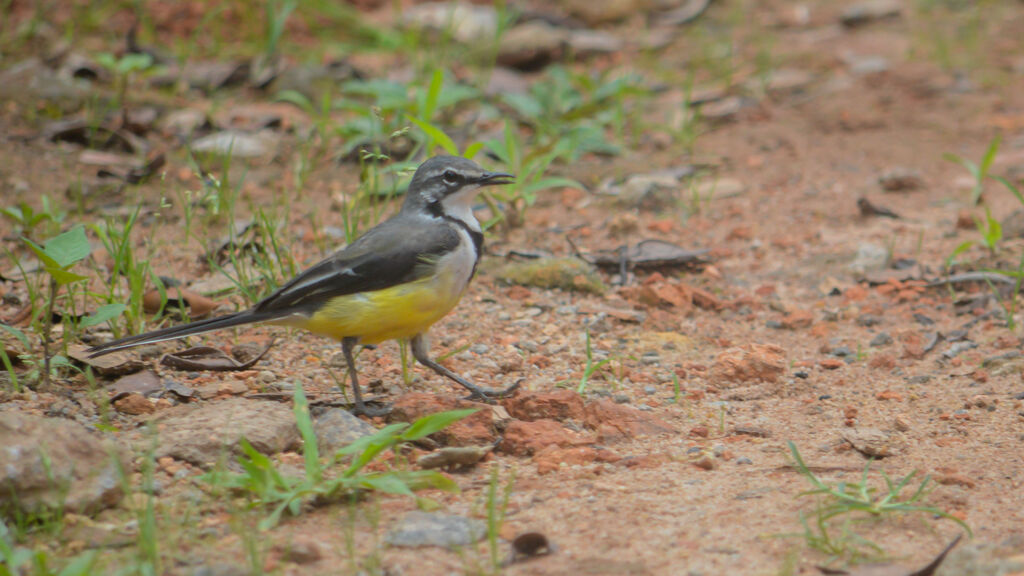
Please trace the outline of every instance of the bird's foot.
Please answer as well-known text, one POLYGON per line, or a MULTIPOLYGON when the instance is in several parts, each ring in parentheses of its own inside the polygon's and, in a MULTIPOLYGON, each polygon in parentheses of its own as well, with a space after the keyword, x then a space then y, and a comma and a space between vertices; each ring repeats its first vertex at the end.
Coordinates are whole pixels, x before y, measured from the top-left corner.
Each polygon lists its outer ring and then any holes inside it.
POLYGON ((483 388, 476 386, 465 386, 472 393, 463 399, 480 401, 486 403, 492 403, 494 399, 504 398, 510 395, 520 387, 521 379, 509 387, 504 389, 497 389, 483 388))

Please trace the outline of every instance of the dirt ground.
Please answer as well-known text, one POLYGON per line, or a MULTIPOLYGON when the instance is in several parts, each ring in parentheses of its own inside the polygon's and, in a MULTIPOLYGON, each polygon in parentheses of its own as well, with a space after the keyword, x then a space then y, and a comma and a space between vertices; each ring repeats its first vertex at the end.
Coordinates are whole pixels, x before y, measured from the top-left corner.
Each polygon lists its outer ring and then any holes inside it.
MULTIPOLYGON (((986 182, 982 205, 971 205, 971 175, 947 153, 979 162, 995 134, 1002 140, 990 173, 1024 179, 1024 5, 1020 2, 896 2, 900 13, 848 27, 840 23, 847 2, 715 2, 693 22, 668 29, 665 46, 653 51, 630 42, 620 51, 569 63, 573 69, 636 71, 657 89, 640 103, 637 135, 619 156, 589 155, 551 170, 586 186, 544 190, 520 227, 490 233, 479 273, 456 310, 431 330, 434 353, 456 350, 443 364, 474 381, 495 387, 521 382, 523 398, 577 388, 587 364, 586 333, 590 335, 593 359, 611 359, 589 379, 583 399, 637 409, 638 429, 619 435, 579 417, 556 417, 578 443, 542 454, 514 455, 500 449, 471 470, 451 473, 461 493, 427 492, 447 513, 484 518, 493 465, 503 486, 513 478, 502 535, 502 555, 515 535, 539 531, 555 546, 555 552, 500 568, 506 574, 815 574, 831 557, 810 545, 800 518, 816 516, 810 482, 794 468, 789 443, 795 445, 811 470, 828 483, 857 482, 868 460, 862 451, 881 450, 868 479, 874 488, 918 471, 904 498, 929 474, 932 488, 923 502, 964 521, 974 534, 960 543, 937 574, 1024 574, 1024 365, 1015 295, 986 298, 994 289, 983 282, 941 283, 948 274, 984 270, 1017 271, 1024 245, 1024 226, 1014 224, 1024 206, 994 179, 986 182), (603 294, 505 284, 498 275, 511 253, 570 255, 634 245, 645 238, 709 250, 705 266, 632 271, 625 282, 609 269, 599 272, 610 288, 603 294), (637 201, 607 193, 606 182, 694 164, 710 167, 697 178, 637 201), (691 148, 657 127, 676 124, 684 101, 705 89, 716 104, 738 95, 736 111, 701 119, 691 148), (728 83, 696 75, 692 92, 681 82, 719 35, 734 39, 734 74, 728 83), (974 221, 987 209, 1004 230, 997 252, 984 247, 974 221), (770 73, 761 77, 754 62, 765 45, 771 57, 770 73), (862 198, 900 217, 865 214, 857 203, 862 198), (884 189, 900 173, 909 184, 884 189), (969 239, 976 245, 953 255, 969 239)), ((484 545, 459 549, 388 547, 381 539, 417 502, 407 497, 375 496, 357 505, 318 507, 261 534, 250 529, 260 516, 198 492, 191 483, 199 468, 179 462, 158 469, 160 523, 176 549, 164 551, 166 574, 196 574, 199 565, 247 564, 249 541, 256 539, 265 571, 284 574, 412 574, 487 573, 484 545), (299 563, 283 553, 295 541, 318 548, 318 560, 299 563)), ((201 185, 171 137, 153 136, 168 151, 164 177, 95 199, 77 213, 63 191, 97 169, 79 162, 82 147, 39 137, 50 112, 10 100, 0 107, 0 200, 38 205, 41 193, 68 204, 68 224, 143 206, 137 249, 147 251, 158 274, 196 282, 214 277, 192 241, 182 241, 179 212, 160 209, 161 199, 201 185)), ((322 231, 345 226, 338 208, 354 190, 360 168, 318 156, 291 211, 286 236, 298 264, 310 264, 343 241, 322 231)), ((338 345, 310 334, 262 327, 201 338, 213 347, 278 340, 249 376, 301 384, 314 399, 336 386, 338 345)), ((963 530, 950 519, 917 512, 859 521, 845 529, 884 548, 884 561, 912 569, 923 567, 963 530)), ((396 343, 388 343, 359 355, 360 377, 393 402, 414 391, 450 398, 459 392, 419 365, 405 387, 396 343)), ((245 162, 240 215, 290 192, 302 138, 285 134, 274 156, 245 162)), ((54 402, 70 402, 69 412, 96 419, 96 403, 78 402, 88 384, 71 376, 50 390, 3 394, 5 409, 51 415, 54 402)), ((223 109, 270 100, 264 93, 237 89, 208 96, 139 93, 138 102, 173 108, 223 109)), ((0 319, 14 319, 25 297, 24 283, 14 276, 0 283, 0 319)), ((596 27, 628 40, 644 37, 657 27, 639 14, 596 27)), ((118 413, 108 434, 130 443, 142 437, 144 417, 118 413)), ((61 557, 80 552, 81 540, 35 535, 27 540, 61 557)), ((159 368, 158 373, 192 386, 238 380, 237 375, 181 373, 159 368)), ((372 77, 404 63, 402 55, 354 56, 372 77)), ((28 254, 7 219, 1 236, 8 256, 28 254)), ((391 4, 365 9, 375 23, 393 20, 391 4)), ((129 517, 114 508, 99 517, 114 524, 129 517)), ((109 548, 102 552, 117 564, 131 553, 109 548)), ((288 38, 315 46, 298 28, 288 38)), ((284 453, 280 462, 302 462, 295 453, 284 453)), ((228 311, 239 299, 219 298, 228 311)), ((544 82, 543 70, 524 77, 544 82)))

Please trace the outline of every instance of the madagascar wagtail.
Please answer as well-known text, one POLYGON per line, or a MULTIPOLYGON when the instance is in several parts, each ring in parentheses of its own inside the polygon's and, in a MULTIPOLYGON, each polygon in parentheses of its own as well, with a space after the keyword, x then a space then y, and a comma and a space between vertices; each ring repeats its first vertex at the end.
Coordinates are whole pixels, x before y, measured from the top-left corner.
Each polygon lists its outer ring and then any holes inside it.
POLYGON ((428 328, 450 312, 459 301, 474 274, 481 254, 483 233, 471 205, 480 187, 512 183, 512 174, 486 171, 470 159, 452 156, 436 156, 424 162, 414 174, 401 209, 396 215, 372 228, 350 245, 312 266, 249 309, 232 314, 118 339, 89 349, 93 357, 122 349, 258 322, 298 327, 339 340, 348 366, 356 413, 375 415, 384 413, 369 409, 362 400, 352 350, 357 345, 371 345, 392 339, 410 339, 413 356, 422 364, 468 389, 473 397, 501 396, 513 391, 482 389, 430 359, 426 335, 428 328))

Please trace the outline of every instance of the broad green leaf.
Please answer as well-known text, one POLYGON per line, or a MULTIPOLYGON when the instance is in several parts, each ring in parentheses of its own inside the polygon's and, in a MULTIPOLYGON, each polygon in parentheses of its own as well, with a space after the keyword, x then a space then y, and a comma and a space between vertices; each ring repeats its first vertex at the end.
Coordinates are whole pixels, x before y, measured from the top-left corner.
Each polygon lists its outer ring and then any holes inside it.
POLYGON ((81 320, 80 327, 88 327, 97 325, 110 320, 119 316, 128 308, 124 303, 114 303, 101 306, 97 309, 95 313, 81 320))
POLYGON ((61 268, 66 268, 87 257, 91 251, 91 247, 86 236, 84 227, 78 226, 53 238, 46 242, 44 250, 61 268))
POLYGON ((476 408, 450 411, 432 414, 419 419, 410 426, 406 431, 401 434, 401 440, 406 441, 414 441, 430 435, 478 411, 476 408))

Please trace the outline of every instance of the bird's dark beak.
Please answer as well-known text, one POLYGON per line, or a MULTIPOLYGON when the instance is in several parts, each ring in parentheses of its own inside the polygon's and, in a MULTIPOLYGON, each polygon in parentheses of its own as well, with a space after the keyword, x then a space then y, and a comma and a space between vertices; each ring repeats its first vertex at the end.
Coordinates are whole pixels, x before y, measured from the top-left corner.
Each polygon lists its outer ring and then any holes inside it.
POLYGON ((479 178, 477 183, 481 186, 504 185, 513 183, 515 176, 507 173, 493 172, 484 172, 479 178))

